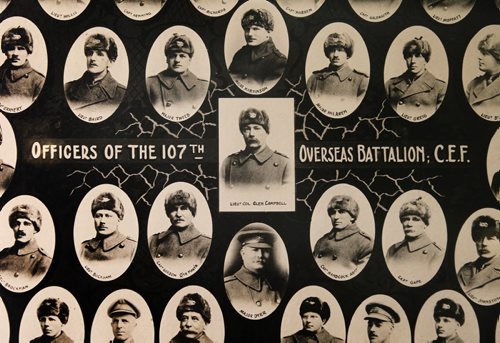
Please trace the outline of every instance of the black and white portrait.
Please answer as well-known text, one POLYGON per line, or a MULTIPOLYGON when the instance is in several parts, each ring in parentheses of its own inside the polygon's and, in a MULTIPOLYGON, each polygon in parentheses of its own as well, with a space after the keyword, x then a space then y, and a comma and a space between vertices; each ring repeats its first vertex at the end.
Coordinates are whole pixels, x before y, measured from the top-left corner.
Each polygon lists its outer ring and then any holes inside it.
POLYGON ((55 286, 51 286, 40 290, 36 295, 32 297, 25 309, 19 328, 19 342, 28 342, 32 343, 53 342, 63 343, 84 342, 85 333, 84 324, 84 319, 81 311, 80 306, 75 298, 70 292, 63 288, 55 286))
POLYGON ((121 189, 116 186, 108 184, 104 184, 91 189, 82 200, 75 217, 74 232, 74 239, 75 251, 84 270, 95 279, 101 281, 109 281, 118 277, 126 271, 133 259, 137 248, 138 234, 138 219, 132 201, 121 189))
POLYGON ((0 212, 0 220, 2 229, 0 231, 0 283, 9 290, 16 293, 25 292, 35 287, 46 274, 52 262, 52 258, 55 247, 55 228, 50 212, 41 201, 34 197, 27 195, 21 195, 7 202, 0 212))
POLYGON ((182 343, 196 342, 203 343, 223 343, 225 334, 224 320, 222 312, 216 298, 209 291, 202 287, 198 286, 188 286, 181 289, 169 299, 162 316, 159 333, 160 337, 159 342, 182 343))
POLYGON ((157 14, 160 11, 167 0, 114 0, 115 4, 124 15, 131 19, 136 20, 146 20, 151 18, 157 14))
POLYGON ((291 98, 229 98, 219 100, 219 158, 220 172, 219 176, 220 196, 220 210, 232 212, 249 211, 293 211, 295 207, 294 134, 294 104, 291 98))
MULTIPOLYGON (((465 342, 480 342, 480 332, 476 316, 474 310, 468 301, 458 292, 451 290, 441 290, 431 296, 423 305, 418 315, 415 327, 414 342, 427 342, 431 343, 450 342, 464 343, 465 342)), ((481 341, 487 337, 482 337, 481 341)))
POLYGON ((0 114, 0 197, 6 191, 10 184, 13 178, 16 166, 17 160, 17 145, 15 136, 14 132, 10 123, 3 114, 0 114))
POLYGON ((349 0, 349 2, 354 11, 362 18, 368 21, 373 22, 380 22, 385 20, 392 16, 397 10, 401 4, 403 0, 349 0))
POLYGON ((487 164, 486 162, 488 180, 489 184, 494 196, 500 205, 500 127, 495 133, 492 138, 489 145, 487 156, 487 164))
POLYGON ((288 282, 289 270, 288 257, 285 245, 275 229, 264 223, 255 222, 247 225, 238 231, 228 247, 224 264, 224 284, 227 296, 233 307, 241 316, 253 320, 259 320, 271 314, 281 302, 288 282))
POLYGON ((370 65, 368 51, 361 35, 350 25, 343 23, 332 23, 323 28, 316 36, 310 46, 307 56, 305 72, 307 79, 307 89, 312 102, 321 113, 333 118, 342 118, 347 116, 355 110, 363 99, 369 85, 370 65))
POLYGON ((381 294, 377 294, 370 297, 362 302, 358 307, 352 317, 350 323, 346 342, 367 343, 411 342, 411 331, 408 319, 404 310, 398 302, 389 296, 381 294))
POLYGON ((0 13, 2 13, 7 7, 10 3, 11 0, 0 0, 0 13))
POLYGON ((313 256, 321 271, 333 279, 343 281, 351 279, 361 272, 370 259, 375 239, 375 223, 372 209, 368 200, 356 187, 346 184, 338 184, 325 191, 317 203, 312 214, 310 230, 311 246, 313 256))
POLYGON ((316 12, 325 2, 325 0, 277 0, 278 5, 280 6, 283 11, 290 15, 297 17, 305 17, 310 15, 316 12))
POLYGON ((151 49, 146 68, 146 84, 150 101, 157 112, 167 120, 178 122, 189 118, 198 111, 206 96, 210 78, 210 65, 208 53, 203 41, 195 31, 185 26, 175 26, 167 29, 157 38, 151 49))
POLYGON ((414 287, 419 287, 431 280, 440 267, 444 257, 447 243, 447 229, 446 220, 440 205, 434 197, 424 191, 416 190, 411 190, 400 195, 391 206, 386 216, 384 223, 382 237, 382 248, 388 268, 396 280, 405 286, 414 287))
POLYGON ((464 223, 458 236, 455 251, 455 269, 457 273, 458 282, 467 296, 477 304, 489 306, 496 304, 500 302, 500 210, 491 208, 483 208, 473 213, 464 223))
POLYGON ((283 18, 277 8, 267 1, 261 0, 250 0, 241 5, 234 13, 228 25, 225 38, 224 56, 229 73, 234 82, 240 89, 249 94, 256 95, 265 93, 275 86, 283 74, 286 68, 289 45, 287 28, 283 18))
POLYGON ((166 275, 172 278, 181 279, 193 275, 203 264, 209 253, 213 228, 211 214, 206 199, 198 189, 192 185, 184 182, 177 182, 169 185, 161 191, 151 208, 148 224, 148 237, 150 253, 157 267, 166 275))
POLYGON ((447 87, 449 70, 446 52, 438 36, 428 28, 421 26, 412 26, 402 31, 395 39, 389 48, 385 62, 384 75, 386 92, 389 103, 399 116, 411 122, 420 122, 429 118, 437 111, 444 99, 447 87))
POLYGON ((19 113, 30 107, 40 94, 44 86, 48 63, 47 51, 44 39, 40 31, 36 25, 28 19, 21 17, 11 17, 4 20, 0 23, 1 45, 2 54, 0 56, 0 110, 9 113, 19 113))
POLYGON ((128 289, 120 289, 108 295, 102 302, 97 310, 92 324, 90 342, 129 342, 154 343, 154 325, 152 315, 147 303, 138 293, 128 289))
POLYGON ((336 299, 330 292, 323 288, 318 286, 307 286, 298 291, 290 300, 287 305, 283 314, 281 325, 281 343, 289 343, 313 341, 317 342, 340 343, 345 343, 346 330, 343 313, 341 307, 336 299))
POLYGON ((224 15, 233 9, 233 8, 238 2, 238 0, 191 0, 191 4, 200 12, 208 16, 213 17, 218 17, 224 15))
POLYGON ((78 118, 89 123, 98 123, 110 117, 117 109, 125 96, 128 80, 129 69, 127 53, 123 44, 118 36, 112 30, 102 27, 94 27, 81 34, 73 44, 67 58, 64 73, 64 90, 69 107, 78 118))
POLYGON ((490 25, 483 28, 471 39, 465 52, 462 71, 463 83, 465 94, 470 105, 475 112, 482 118, 491 121, 500 122, 500 25, 490 25))
POLYGON ((2 332, 2 336, 5 341, 5 342, 9 342, 10 334, 10 324, 8 312, 3 302, 1 296, 0 298, 0 332, 2 332))
POLYGON ((48 15, 55 19, 64 21, 72 19, 78 16, 86 9, 89 4, 91 0, 38 0, 39 4, 48 15))
POLYGON ((425 10, 431 18, 442 24, 453 24, 458 22, 465 18, 469 13, 472 9, 474 5, 476 0, 422 0, 422 4, 425 10))

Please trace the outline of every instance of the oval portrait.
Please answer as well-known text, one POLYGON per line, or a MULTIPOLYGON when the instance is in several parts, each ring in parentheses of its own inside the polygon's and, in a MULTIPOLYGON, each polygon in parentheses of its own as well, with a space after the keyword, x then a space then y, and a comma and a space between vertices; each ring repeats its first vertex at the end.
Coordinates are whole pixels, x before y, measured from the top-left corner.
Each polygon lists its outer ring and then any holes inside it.
POLYGON ((381 294, 376 294, 363 301, 356 310, 351 319, 348 332, 348 338, 347 342, 367 343, 384 342, 411 342, 411 331, 408 319, 404 310, 397 301, 389 296, 381 294))
POLYGON ((307 89, 310 97, 316 108, 325 115, 332 118, 342 118, 347 116, 355 110, 363 99, 368 87, 370 71, 370 62, 367 48, 361 35, 350 25, 338 22, 327 25, 314 38, 308 50, 305 71, 307 79, 307 89))
POLYGON ((198 286, 188 286, 183 288, 171 297, 163 313, 160 326, 160 342, 203 342, 224 343, 225 330, 223 314, 215 297, 209 291, 202 287, 198 286))
POLYGON ((9 342, 10 334, 10 325, 8 313, 6 308, 3 302, 1 296, 0 299, 0 331, 2 334, 2 339, 4 339, 4 342, 9 342))
POLYGON ((85 271, 96 280, 103 281, 112 281, 124 273, 132 262, 136 251, 139 232, 138 219, 132 202, 125 192, 116 186, 109 184, 102 184, 90 190, 82 200, 75 215, 74 232, 74 247, 79 260, 85 271))
POLYGON ((161 191, 152 205, 148 222, 148 238, 150 253, 157 267, 166 275, 175 279, 187 278, 197 272, 204 262, 210 250, 213 227, 211 214, 207 201, 200 191, 193 185, 183 182, 177 182, 169 185, 161 191))
POLYGON ((10 122, 6 119, 4 115, 0 113, 0 196, 2 196, 10 184, 14 175, 15 170, 17 161, 17 147, 15 135, 10 122))
POLYGON ((371 205, 363 193, 355 187, 347 184, 337 184, 325 191, 318 201, 312 214, 310 230, 310 243, 314 258, 322 272, 334 280, 343 281, 351 279, 361 272, 370 259, 375 239, 375 223, 371 205))
POLYGON ((27 195, 21 195, 7 202, 0 212, 0 219, 2 230, 0 230, 0 283, 7 289, 15 293, 25 292, 35 287, 45 276, 51 264, 55 246, 55 229, 51 214, 44 204, 35 197, 27 195))
POLYGON ((278 233, 272 227, 263 223, 255 222, 247 225, 237 232, 227 249, 224 265, 224 282, 226 293, 233 307, 241 316, 253 320, 265 318, 273 312, 280 303, 286 289, 289 273, 289 263, 285 245, 278 233))
POLYGON ((380 22, 385 20, 392 16, 397 10, 401 4, 402 0, 348 0, 351 6, 358 16, 368 21, 373 22, 380 22))
POLYGON ((451 290, 441 290, 429 297, 422 307, 418 315, 415 327, 415 338, 414 342, 480 342, 480 332, 475 312, 469 302, 458 292, 451 290))
POLYGON ((305 17, 310 15, 314 13, 324 4, 325 0, 299 0, 301 1, 293 0, 277 0, 278 5, 280 6, 283 11, 290 15, 297 17, 305 17))
POLYGON ((39 4, 48 15, 55 19, 64 21, 72 19, 78 16, 86 9, 89 4, 91 0, 63 0, 65 1, 57 0, 38 0, 39 4))
POLYGON ((238 3, 238 0, 191 0, 192 5, 200 12, 207 16, 216 17, 221 16, 227 13, 232 10, 234 6, 238 3))
POLYGON ((27 18, 15 16, 3 20, 0 24, 0 33, 2 36, 2 54, 0 57, 0 110, 9 113, 18 113, 23 111, 30 107, 40 94, 44 86, 48 65, 47 49, 42 34, 36 25, 27 18))
POLYGON ((84 342, 85 331, 84 326, 84 319, 78 302, 70 292, 63 288, 55 286, 51 286, 43 289, 33 296, 24 311, 19 330, 19 342, 84 342))
POLYGON ((467 296, 477 304, 489 306, 500 303, 500 210, 491 208, 485 208, 476 211, 465 221, 458 236, 455 251, 455 268, 460 286, 467 296))
POLYGON ((154 329, 154 324, 151 312, 145 300, 137 293, 128 289, 119 289, 110 294, 103 300, 94 317, 92 325, 90 342, 130 342, 153 343, 155 334, 154 329))
POLYGON ((414 287, 422 286, 433 278, 441 266, 445 254, 447 242, 447 228, 445 216, 440 205, 432 195, 420 190, 410 190, 399 196, 391 206, 385 218, 382 236, 382 248, 388 268, 395 279, 405 286, 414 287))
POLYGON ((466 97, 472 109, 482 118, 491 121, 500 121, 500 80, 497 76, 500 71, 499 46, 500 46, 500 25, 490 25, 481 29, 470 41, 465 52, 462 71, 462 81, 466 97))
POLYGON ((78 118, 89 123, 101 122, 111 116, 117 109, 125 96, 129 73, 129 66, 127 54, 125 47, 119 37, 110 29, 102 27, 94 27, 81 34, 73 44, 67 58, 64 73, 64 90, 69 107, 78 118))
POLYGON ((499 204, 500 204, 500 128, 498 128, 496 132, 492 138, 488 149, 487 160, 487 174, 489 183, 493 193, 499 204))
POLYGON ((123 14, 129 18, 135 20, 146 20, 151 18, 157 14, 160 11, 167 0, 114 0, 116 5, 123 14))
POLYGON ((287 305, 284 312, 281 324, 281 343, 308 342, 310 339, 318 342, 330 342, 337 343, 345 341, 346 331, 344 318, 341 307, 336 299, 330 292, 323 288, 318 286, 307 286, 298 291, 290 300, 287 305))
POLYGON ((278 9, 268 1, 262 0, 251 0, 242 4, 234 13, 228 25, 225 38, 224 55, 229 74, 236 85, 246 93, 255 95, 262 94, 272 89, 282 76, 286 68, 289 45, 288 31, 285 22, 278 9))
POLYGON ((149 97, 154 108, 161 116, 168 120, 178 122, 186 120, 196 113, 205 99, 209 85, 210 75, 210 63, 208 53, 203 41, 195 31, 185 26, 173 26, 164 31, 155 41, 150 51, 146 68, 146 84, 149 97))
POLYGON ((420 122, 429 118, 437 111, 444 99, 446 93, 449 73, 446 51, 438 36, 428 28, 421 26, 413 26, 404 30, 395 38, 388 51, 385 62, 384 73, 385 88, 388 100, 391 106, 398 115, 411 122, 420 122))
POLYGON ((474 5, 476 0, 422 0, 422 4, 425 10, 430 17, 436 21, 443 24, 453 24, 458 22, 465 18, 469 13, 472 9, 474 5))

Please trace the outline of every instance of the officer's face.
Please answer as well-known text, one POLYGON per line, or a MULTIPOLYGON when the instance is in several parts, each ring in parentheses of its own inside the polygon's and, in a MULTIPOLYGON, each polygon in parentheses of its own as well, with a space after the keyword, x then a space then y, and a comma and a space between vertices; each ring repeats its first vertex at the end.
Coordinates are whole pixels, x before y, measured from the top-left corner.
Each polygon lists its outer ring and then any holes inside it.
POLYGON ((341 230, 345 228, 349 225, 354 222, 354 218, 352 217, 350 213, 342 209, 335 208, 331 210, 330 211, 330 217, 333 227, 338 230, 341 230))
POLYGON ((173 210, 171 211, 167 214, 170 221, 172 225, 178 228, 184 228, 188 226, 192 223, 193 219, 193 215, 192 215, 191 211, 187 205, 181 204, 183 205, 175 205, 173 210))
POLYGON ((198 337, 205 329, 206 324, 203 318, 200 313, 194 312, 186 312, 181 316, 180 325, 180 329, 183 336, 187 338, 194 339, 198 337))
POLYGON ((121 221, 117 214, 114 211, 101 209, 103 210, 97 210, 94 216, 94 220, 95 228, 98 234, 106 236, 111 234, 118 230, 118 227, 121 221))
POLYGON ((264 128, 264 127, 258 124, 248 124, 243 128, 242 133, 247 147, 253 150, 257 150, 266 146, 267 144, 267 140, 268 134, 264 128))
POLYGON ((133 315, 129 314, 123 314, 121 315, 117 315, 112 318, 111 324, 114 337, 118 340, 124 341, 130 338, 132 338, 133 332, 136 326, 137 326, 136 319, 133 315))
POLYGON ((15 238, 16 241, 22 243, 27 243, 32 240, 37 232, 34 225, 33 224, 30 220, 23 218, 18 218, 15 222, 13 229, 15 238))
POLYGON ((51 315, 47 316, 41 316, 39 319, 40 326, 44 336, 55 337, 59 335, 61 333, 63 325, 64 325, 58 317, 54 315, 51 315))
POLYGON ((28 53, 27 49, 23 46, 19 45, 12 45, 14 46, 9 46, 6 53, 6 56, 8 60, 13 67, 19 67, 23 66, 26 62, 28 57, 28 53))
POLYGON ((343 47, 338 47, 336 46, 331 49, 328 53, 328 57, 332 66, 339 68, 343 66, 347 61, 348 57, 347 58, 347 53, 343 47))
POLYGON ((367 330, 368 336, 370 343, 379 343, 387 341, 390 336, 392 332, 394 327, 392 323, 372 318, 368 319, 367 330))
POLYGON ((102 50, 94 50, 90 49, 86 51, 87 69, 90 73, 98 75, 106 72, 108 68, 111 64, 111 62, 106 52, 102 50))
POLYGON ((248 45, 251 46, 257 46, 265 42, 270 39, 270 34, 267 30, 262 27, 254 25, 252 25, 244 30, 245 34, 245 39, 248 45))
POLYGON ((442 338, 446 338, 451 337, 456 334, 457 329, 461 326, 460 325, 457 320, 453 318, 441 316, 439 316, 436 321, 435 324, 436 333, 438 337, 442 338))
POLYGON ((174 53, 169 53, 167 56, 167 60, 168 68, 177 73, 181 74, 187 71, 189 67, 191 62, 191 58, 187 53, 181 52, 176 52, 174 53))
POLYGON ((258 272, 262 271, 265 267, 269 258, 271 253, 269 248, 256 248, 248 246, 244 246, 240 252, 245 268, 252 272, 258 272))
POLYGON ((401 218, 401 221, 406 238, 415 238, 419 236, 424 233, 426 226, 422 219, 418 216, 414 215, 406 215, 401 218))
POLYGON ((413 74, 415 75, 419 75, 423 73, 425 69, 427 62, 424 57, 420 54, 411 54, 405 58, 408 70, 413 74))
POLYGON ((497 236, 491 235, 493 236, 485 236, 481 237, 478 241, 475 241, 475 243, 478 255, 483 258, 490 259, 500 255, 500 241, 497 236))
POLYGON ((500 64, 490 53, 486 52, 480 52, 478 57, 479 69, 484 72, 491 74, 498 72, 500 68, 500 64))
POLYGON ((306 312, 301 316, 302 320, 303 328, 308 331, 315 333, 322 329, 324 323, 321 317, 318 313, 312 312, 306 312))

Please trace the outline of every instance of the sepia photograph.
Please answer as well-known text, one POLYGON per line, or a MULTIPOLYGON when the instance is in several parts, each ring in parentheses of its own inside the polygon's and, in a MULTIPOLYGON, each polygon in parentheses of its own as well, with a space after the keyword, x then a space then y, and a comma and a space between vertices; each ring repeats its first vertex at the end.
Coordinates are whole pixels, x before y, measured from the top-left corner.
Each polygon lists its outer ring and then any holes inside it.
POLYGON ((239 0, 191 0, 191 3, 197 10, 205 15, 212 17, 218 17, 226 14, 232 10, 237 4, 239 0))
POLYGON ((45 12, 53 18, 59 20, 65 21, 70 20, 77 17, 86 9, 89 4, 91 0, 38 0, 38 2, 45 12))
POLYGON ((351 6, 358 16, 368 21, 373 22, 380 22, 385 20, 392 16, 398 9, 402 2, 402 0, 348 0, 351 6))
POLYGON ((154 16, 160 11, 167 0, 114 0, 115 3, 119 10, 126 16, 131 19, 140 21, 149 19, 154 16))
POLYGON ((281 8, 284 11, 288 14, 299 18, 308 16, 316 12, 325 2, 325 0, 277 0, 277 3, 281 8))
POLYGON ((14 176, 17 160, 17 144, 14 132, 10 123, 4 115, 0 112, 0 197, 2 196, 9 186, 14 176))

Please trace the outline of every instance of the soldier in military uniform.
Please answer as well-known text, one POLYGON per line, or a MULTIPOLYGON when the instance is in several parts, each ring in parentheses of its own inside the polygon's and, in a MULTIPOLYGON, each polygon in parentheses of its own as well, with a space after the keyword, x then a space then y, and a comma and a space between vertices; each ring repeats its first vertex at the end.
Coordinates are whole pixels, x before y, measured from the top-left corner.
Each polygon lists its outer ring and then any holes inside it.
POLYGON ((193 194, 179 190, 168 195, 165 200, 165 211, 170 221, 171 225, 167 230, 153 235, 150 239, 149 246, 151 254, 154 260, 166 269, 173 271, 186 271, 192 269, 194 265, 200 267, 208 255, 211 243, 211 238, 204 235, 195 227, 193 220, 196 215, 197 209, 197 204, 196 199, 193 194))
MULTIPOLYGON (((13 177, 14 173, 15 170, 13 166, 7 163, 5 163, 0 157, 0 196, 2 195, 10 184, 13 177)), ((0 145, 3 144, 3 133, 1 125, 0 128, 0 145)))
POLYGON ((469 262, 462 266, 458 273, 458 280, 465 292, 469 295, 482 300, 500 299, 500 221, 488 215, 481 215, 474 220, 472 224, 471 234, 472 238, 475 243, 477 252, 479 256, 475 261, 469 262))
POLYGON ((189 293, 182 298, 176 310, 176 316, 180 324, 180 330, 175 337, 170 340, 170 343, 214 343, 206 334, 205 331, 206 326, 211 322, 211 311, 208 303, 199 293, 189 293))
POLYGON ((42 223, 42 219, 40 211, 31 205, 25 204, 20 204, 13 208, 9 216, 9 224, 14 234, 15 242, 13 246, 3 249, 0 253, 0 275, 8 281, 19 280, 19 282, 26 282, 34 278, 42 278, 48 270, 52 260, 44 250, 38 246, 35 235, 40 231, 42 223))
POLYGON ((67 304, 59 299, 51 298, 47 298, 40 304, 37 310, 37 316, 43 334, 40 336, 31 340, 30 343, 71 343, 75 342, 63 331, 64 326, 68 323, 69 315, 69 308, 67 304))
POLYGON ((244 14, 241 22, 245 35, 246 45, 236 52, 228 69, 233 80, 242 82, 245 86, 254 87, 261 87, 278 80, 282 75, 285 69, 287 57, 278 50, 273 41, 271 35, 274 29, 274 23, 271 13, 265 9, 251 9, 244 14))
POLYGON ((360 230, 356 223, 359 213, 359 207, 356 201, 351 197, 347 195, 335 195, 330 201, 327 209, 332 225, 332 229, 318 240, 315 245, 313 253, 315 259, 318 264, 323 266, 332 272, 341 272, 349 273, 357 268, 366 264, 370 257, 373 247, 373 240, 368 234, 360 230))
POLYGON ((363 73, 351 68, 348 61, 352 57, 354 50, 354 43, 351 37, 346 33, 339 33, 335 32, 328 35, 323 46, 325 56, 329 59, 330 63, 327 67, 316 71, 308 78, 307 85, 309 94, 314 101, 320 101, 324 104, 326 101, 328 107, 340 111, 347 109, 350 111, 354 110, 362 99, 367 90, 369 77, 363 73))
POLYGON ((370 343, 382 343, 399 342, 398 337, 391 341, 391 337, 396 324, 400 322, 400 316, 393 308, 381 303, 368 303, 365 308, 367 314, 364 319, 367 320, 367 332, 370 343))
POLYGON ((490 33, 478 44, 479 56, 479 69, 484 73, 472 80, 468 85, 466 91, 467 98, 471 106, 478 114, 495 115, 498 117, 500 110, 500 33, 490 33))
POLYGON ((132 303, 126 299, 117 299, 108 309, 107 314, 112 319, 111 324, 114 339, 109 343, 134 343, 133 333, 137 326, 137 318, 139 318, 141 314, 138 308, 132 303))
POLYGON ((113 260, 126 260, 131 261, 134 255, 137 243, 135 240, 123 234, 119 231, 119 227, 124 215, 124 208, 119 198, 109 192, 105 192, 98 195, 93 201, 91 207, 91 211, 94 221, 96 236, 91 239, 83 241, 80 246, 80 257, 86 262, 101 262, 113 260))
POLYGON ((391 272, 395 275, 399 275, 411 277, 413 281, 422 279, 436 271, 443 257, 443 252, 437 243, 431 240, 425 231, 428 225, 431 215, 429 207, 420 197, 403 204, 399 212, 399 216, 405 236, 403 241, 391 245, 386 254, 386 261, 391 272))
POLYGON ((344 343, 343 339, 331 335, 324 327, 324 326, 330 317, 330 308, 327 302, 322 302, 318 297, 308 297, 301 303, 299 311, 302 320, 303 328, 292 335, 284 337, 281 341, 281 343, 305 343, 309 342, 326 343, 344 343))
POLYGON ((126 87, 117 82, 112 76, 108 69, 118 58, 118 51, 116 43, 114 39, 103 34, 97 33, 90 36, 85 40, 84 48, 87 64, 87 71, 78 79, 65 84, 65 91, 66 97, 71 108, 78 114, 83 114, 92 118, 96 116, 114 112, 121 102, 126 92, 126 87))
POLYGON ((32 68, 29 61, 29 56, 33 51, 33 39, 31 33, 24 27, 19 26, 8 30, 2 36, 1 48, 6 57, 5 61, 0 67, 0 104, 9 108, 16 108, 20 106, 29 106, 39 96, 45 81, 44 75, 32 68))
POLYGON ((267 263, 271 257, 274 242, 276 238, 273 229, 267 225, 262 223, 251 223, 240 230, 237 237, 241 247, 240 252, 242 263, 240 269, 233 274, 225 277, 224 282, 227 295, 232 304, 237 310, 241 309, 249 313, 259 313, 265 311, 272 311, 277 307, 281 300, 282 296, 281 292, 276 286, 271 284, 267 277, 270 267, 267 263))
POLYGON ((160 113, 172 113, 185 114, 182 112, 194 113, 202 102, 206 95, 208 88, 208 81, 200 78, 193 73, 189 69, 194 52, 194 48, 192 42, 186 35, 174 33, 173 35, 167 42, 164 50, 168 67, 156 75, 147 78, 147 83, 148 93, 151 101, 156 110, 160 113))
POLYGON ((250 108, 241 112, 239 119, 239 128, 245 141, 246 148, 225 158, 222 164, 220 177, 224 181, 224 185, 230 189, 239 189, 250 188, 262 190, 273 190, 291 182, 292 167, 288 157, 276 151, 271 150, 267 144, 267 140, 270 130, 269 117, 265 111, 258 110, 254 108, 250 108))
POLYGON ((435 322, 435 327, 437 338, 428 343, 465 343, 463 339, 459 335, 457 331, 465 322, 465 316, 464 311, 461 305, 452 300, 447 298, 438 300, 435 306, 433 315, 435 322))
POLYGON ((438 109, 444 98, 447 86, 445 82, 436 78, 433 74, 426 69, 426 65, 429 61, 431 56, 431 48, 429 42, 421 38, 416 38, 404 44, 403 55, 406 61, 407 69, 404 73, 387 81, 386 88, 388 99, 393 109, 400 115, 404 115, 412 117, 418 117, 422 115, 430 116, 438 109))

